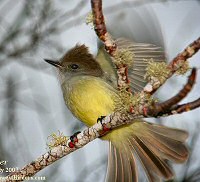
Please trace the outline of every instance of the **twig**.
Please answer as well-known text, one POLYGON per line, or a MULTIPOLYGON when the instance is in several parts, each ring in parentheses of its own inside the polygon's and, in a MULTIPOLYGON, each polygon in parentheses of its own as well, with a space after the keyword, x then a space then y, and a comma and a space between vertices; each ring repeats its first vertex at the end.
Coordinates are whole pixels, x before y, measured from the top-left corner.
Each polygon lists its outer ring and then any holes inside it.
POLYGON ((196 100, 185 104, 179 105, 175 105, 168 113, 168 115, 179 114, 185 112, 187 112, 195 109, 199 107, 200 107, 200 98, 199 98, 196 100))
POLYGON ((105 46, 106 51, 112 56, 114 57, 116 49, 117 49, 117 45, 116 45, 114 40, 111 37, 107 31, 104 19, 102 8, 102 1, 98 0, 91 0, 92 10, 94 18, 94 24, 96 33, 100 39, 101 40, 102 40, 105 46))
POLYGON ((175 113, 175 110, 180 110, 180 108, 179 108, 180 106, 172 109, 170 109, 184 98, 187 96, 187 95, 191 90, 194 85, 196 78, 196 69, 194 68, 193 67, 191 75, 189 76, 188 81, 185 86, 184 86, 182 90, 180 90, 178 94, 164 102, 160 103, 155 103, 152 107, 152 108, 150 107, 148 111, 147 109, 147 115, 154 116, 156 117, 161 116, 167 113, 175 113))
POLYGON ((88 143, 97 138, 106 134, 107 133, 111 130, 121 125, 127 123, 128 125, 132 119, 127 115, 116 112, 110 115, 103 119, 101 123, 98 123, 89 128, 86 129, 77 135, 76 139, 68 139, 65 145, 54 147, 53 149, 42 155, 34 161, 30 163, 21 169, 20 171, 10 174, 5 181, 6 182, 17 182, 22 181, 25 177, 29 176, 29 177, 34 175, 39 171, 48 166, 54 162, 65 156, 78 149, 81 148, 88 143), (12 180, 12 179, 17 176, 19 180, 12 180))
MULTIPOLYGON (((179 68, 181 68, 185 62, 189 58, 196 54, 199 51, 200 47, 200 36, 199 38, 189 45, 184 51, 179 54, 172 60, 168 66, 168 68, 170 71, 168 75, 166 77, 165 81, 171 77, 179 68)), ((147 84, 144 88, 144 92, 149 94, 152 95, 156 90, 166 82, 158 83, 157 79, 152 79, 151 82, 147 83, 147 84)))
POLYGON ((116 62, 116 57, 118 53, 119 53, 117 49, 117 45, 110 35, 107 31, 104 18, 102 7, 102 1, 100 0, 91 0, 92 12, 93 12, 94 20, 93 19, 94 27, 95 31, 100 40, 104 43, 105 47, 105 49, 115 61, 113 61, 117 69, 118 81, 117 79, 118 85, 118 89, 120 90, 124 88, 128 91, 131 92, 129 84, 128 74, 128 67, 126 64, 122 64, 117 61, 116 62))

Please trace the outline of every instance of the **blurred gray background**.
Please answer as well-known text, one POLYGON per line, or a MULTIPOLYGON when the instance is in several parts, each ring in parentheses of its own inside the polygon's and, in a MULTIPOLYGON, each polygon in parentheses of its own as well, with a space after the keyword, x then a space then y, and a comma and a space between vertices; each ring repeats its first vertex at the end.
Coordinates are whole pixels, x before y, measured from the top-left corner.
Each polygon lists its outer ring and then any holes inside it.
MULTIPOLYGON (((47 137, 54 132, 60 131, 69 136, 75 132, 85 128, 67 109, 64 103, 57 76, 56 70, 42 60, 45 58, 58 59, 69 49, 77 43, 85 43, 94 55, 97 53, 98 40, 92 28, 85 24, 86 15, 90 10, 90 0, 76 0, 78 1, 62 0, 58 1, 48 0, 0 0, 0 121, 0 161, 8 161, 7 165, 0 167, 22 167, 47 151, 47 137)), ((196 0, 118 0, 112 1, 104 0, 103 5, 107 26, 109 30, 115 38, 124 37, 140 42, 144 42, 153 43, 164 47, 168 57, 168 61, 187 46, 191 42, 200 36, 200 1, 196 0)), ((104 181, 106 171, 107 159, 107 143, 99 140, 95 140, 83 148, 73 153, 50 166, 38 173, 37 176, 46 176, 47 182, 72 182, 100 182, 104 181)), ((200 109, 179 115, 166 118, 162 118, 158 120, 152 119, 149 121, 157 122, 174 127, 186 129, 190 134, 188 141, 191 153, 190 158, 187 163, 180 165, 173 165, 176 176, 175 181, 186 182, 194 182, 200 181, 200 160, 199 156, 200 148, 200 138, 199 134, 200 126, 200 109)), ((181 89, 187 78, 188 74, 184 76, 175 76, 162 87, 157 94, 160 100, 165 100, 171 97, 181 89)), ((198 78, 195 87, 189 95, 183 102, 192 101, 200 96, 200 75, 198 78)), ((200 54, 199 53, 193 57, 190 65, 200 68, 200 54)), ((141 171, 140 182, 146 181, 146 179, 141 171)), ((9 174, 7 173, 2 173, 1 176, 9 174)))

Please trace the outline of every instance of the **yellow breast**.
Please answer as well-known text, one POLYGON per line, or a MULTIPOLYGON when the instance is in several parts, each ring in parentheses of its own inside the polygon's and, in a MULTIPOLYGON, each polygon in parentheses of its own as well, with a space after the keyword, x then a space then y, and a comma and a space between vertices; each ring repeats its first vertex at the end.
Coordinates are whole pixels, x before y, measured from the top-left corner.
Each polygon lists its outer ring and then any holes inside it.
POLYGON ((90 126, 94 125, 97 121, 97 118, 101 116, 105 116, 113 112, 113 111, 115 107, 115 103, 114 101, 117 96, 116 92, 115 92, 114 88, 104 81, 102 78, 85 76, 81 76, 77 78, 72 80, 70 85, 71 88, 69 92, 68 90, 67 98, 65 95, 65 100, 68 106, 71 111, 76 117, 87 125, 90 126))

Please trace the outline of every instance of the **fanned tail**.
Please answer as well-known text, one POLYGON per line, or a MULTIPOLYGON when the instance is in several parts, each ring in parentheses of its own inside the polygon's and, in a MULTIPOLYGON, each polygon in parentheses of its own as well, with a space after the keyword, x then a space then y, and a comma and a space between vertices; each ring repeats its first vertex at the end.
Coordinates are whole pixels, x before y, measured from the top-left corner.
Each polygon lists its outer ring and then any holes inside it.
POLYGON ((187 160, 188 156, 188 150, 185 144, 185 140, 187 139, 188 135, 186 131, 181 130, 167 127, 156 124, 152 124, 142 121, 138 121, 128 126, 122 127, 119 129, 114 130, 102 139, 110 140, 110 150, 108 163, 107 176, 107 182, 137 182, 138 180, 137 170, 136 163, 136 158, 139 160, 145 170, 147 176, 150 182, 155 182, 160 181, 163 179, 167 180, 172 179, 174 175, 172 170, 166 161, 172 161, 177 163, 181 163, 187 160))

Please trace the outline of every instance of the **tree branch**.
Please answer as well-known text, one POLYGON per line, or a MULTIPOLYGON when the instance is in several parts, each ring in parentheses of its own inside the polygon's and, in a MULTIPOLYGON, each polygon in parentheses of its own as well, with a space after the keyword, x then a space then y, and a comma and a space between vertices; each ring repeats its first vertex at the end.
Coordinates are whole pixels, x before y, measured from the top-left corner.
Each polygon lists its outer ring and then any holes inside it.
POLYGON ((166 114, 168 115, 179 114, 185 112, 189 112, 187 111, 193 110, 199 107, 200 107, 200 98, 197 99, 191 102, 184 104, 180 105, 176 105, 172 107, 172 109, 168 112, 165 113, 166 116, 166 114))
POLYGON ((176 109, 172 107, 175 105, 187 96, 188 93, 190 92, 194 85, 196 78, 196 69, 194 68, 193 67, 191 75, 188 77, 188 81, 185 86, 184 86, 182 90, 180 90, 178 94, 164 102, 160 103, 156 103, 151 107, 147 110, 147 115, 153 116, 158 117, 156 116, 161 116, 167 113, 168 113, 173 110, 174 111, 178 109, 178 106, 176 109))
POLYGON ((168 75, 166 77, 165 81, 161 83, 160 81, 159 83, 157 79, 153 79, 145 86, 143 90, 147 93, 152 95, 152 94, 156 92, 158 88, 160 88, 165 82, 168 79, 180 68, 182 67, 185 62, 186 61, 191 57, 197 53, 199 51, 200 47, 200 36, 198 39, 193 42, 188 46, 187 47, 184 51, 180 53, 169 63, 168 68, 170 71, 168 75))
MULTIPOLYGON (((122 113, 117 111, 105 117, 101 122, 96 124, 91 127, 86 129, 80 133, 69 138, 65 144, 57 146, 50 150, 46 153, 42 155, 34 161, 30 163, 17 172, 10 174, 7 178, 6 182, 17 181, 23 181, 24 177, 36 175, 35 174, 39 171, 65 156, 78 149, 82 147, 93 140, 104 135, 115 128, 125 124, 129 124, 135 119, 146 117, 146 112, 149 108, 145 104, 145 99, 138 108, 131 113, 130 112, 122 113), (12 178, 17 175, 19 180, 12 180, 12 178)), ((102 4, 101 0, 91 0, 92 7, 94 18, 95 30, 100 39, 102 40, 108 53, 115 59, 117 48, 116 44, 108 33, 106 28, 102 11, 102 4)), ((200 46, 200 39, 198 39, 190 45, 171 62, 168 67, 170 69, 170 73, 167 75, 166 80, 176 72, 183 64, 187 59, 195 54, 199 50, 200 46)), ((141 95, 147 94, 151 95, 164 83, 157 83, 152 79, 147 85, 141 93, 141 95)), ((127 65, 121 65, 123 69, 122 71, 119 63, 115 63, 118 71, 118 79, 127 84, 127 79, 120 78, 123 74, 127 74, 125 69, 127 65)), ((193 109, 200 105, 189 103, 193 109)), ((124 85, 119 84, 119 80, 118 82, 119 87, 124 88, 124 85)), ((176 108, 179 109, 185 106, 181 105, 176 108)), ((186 109, 182 109, 182 112, 187 111, 186 109)), ((195 77, 191 80, 195 81, 195 77)), ((193 73, 190 78, 193 77, 193 73)), ((172 102, 173 104, 178 102, 172 102)), ((177 100, 181 100, 180 98, 177 100)))
POLYGON ((94 18, 93 22, 95 31, 100 40, 104 43, 105 47, 105 49, 113 59, 113 62, 117 69, 118 81, 117 79, 118 85, 118 89, 120 90, 124 88, 128 91, 131 92, 129 84, 128 75, 128 68, 127 64, 124 64, 120 63, 120 61, 117 57, 119 53, 119 50, 117 49, 117 45, 110 35, 107 31, 107 29, 105 23, 102 7, 102 1, 100 0, 91 0, 92 11, 94 18))

